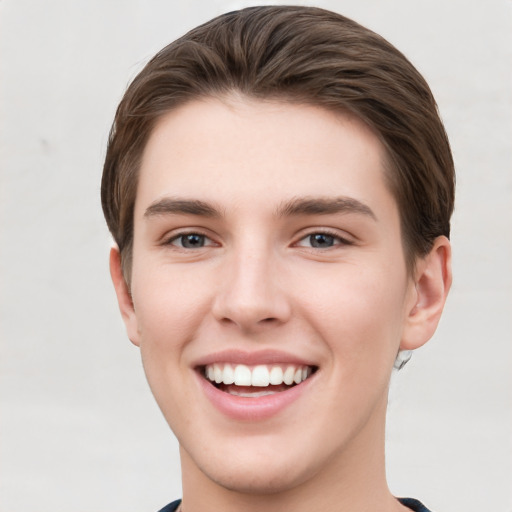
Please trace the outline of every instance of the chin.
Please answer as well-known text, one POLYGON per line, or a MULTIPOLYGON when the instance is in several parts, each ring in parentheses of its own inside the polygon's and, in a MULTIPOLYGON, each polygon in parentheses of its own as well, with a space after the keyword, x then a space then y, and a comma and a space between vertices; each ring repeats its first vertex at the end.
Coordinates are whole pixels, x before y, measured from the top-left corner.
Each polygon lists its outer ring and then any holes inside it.
POLYGON ((330 458, 328 453, 323 453, 320 445, 316 449, 303 438, 296 440, 293 435, 288 435, 288 439, 274 436, 256 436, 251 438, 232 438, 202 446, 194 445, 190 452, 183 450, 182 459, 184 473, 191 469, 193 473, 199 472, 199 478, 205 477, 211 482, 229 491, 244 494, 273 495, 287 492, 314 478, 319 473, 330 458))
POLYGON ((311 470, 297 467, 296 463, 287 463, 283 461, 280 468, 273 464, 270 468, 268 463, 257 465, 252 463, 243 467, 232 468, 215 466, 210 472, 208 467, 202 469, 207 476, 218 485, 230 491, 245 494, 271 495, 286 492, 302 484, 311 477, 311 470))

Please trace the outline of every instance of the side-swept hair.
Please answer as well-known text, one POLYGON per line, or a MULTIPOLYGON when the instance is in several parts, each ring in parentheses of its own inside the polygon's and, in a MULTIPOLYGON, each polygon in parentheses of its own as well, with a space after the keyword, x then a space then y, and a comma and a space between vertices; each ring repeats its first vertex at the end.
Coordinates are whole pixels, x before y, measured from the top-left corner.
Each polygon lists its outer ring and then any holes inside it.
POLYGON ((380 36, 344 16, 318 8, 291 6, 268 6, 248 8, 222 15, 192 30, 160 51, 144 68, 128 88, 117 110, 109 139, 103 174, 101 193, 103 210, 109 228, 120 250, 125 278, 130 283, 134 207, 142 153, 156 122, 162 115, 191 100, 207 97, 222 97, 234 92, 256 99, 274 99, 323 107, 329 110, 353 114, 372 128, 386 149, 386 179, 399 207, 403 242, 408 268, 413 269, 415 258, 427 255, 437 235, 449 236, 451 215, 453 210, 455 175, 449 143, 432 94, 425 80, 403 54, 380 36))

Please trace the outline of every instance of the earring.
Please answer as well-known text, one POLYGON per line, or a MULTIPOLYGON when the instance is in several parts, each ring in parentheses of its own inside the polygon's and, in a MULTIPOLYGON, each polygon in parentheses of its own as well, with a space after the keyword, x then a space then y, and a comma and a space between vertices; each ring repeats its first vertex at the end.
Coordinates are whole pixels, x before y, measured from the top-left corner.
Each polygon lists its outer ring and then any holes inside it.
POLYGON ((413 351, 411 350, 399 350, 399 351, 395 360, 394 364, 394 368, 398 370, 401 370, 407 363, 411 358, 412 356, 413 351))

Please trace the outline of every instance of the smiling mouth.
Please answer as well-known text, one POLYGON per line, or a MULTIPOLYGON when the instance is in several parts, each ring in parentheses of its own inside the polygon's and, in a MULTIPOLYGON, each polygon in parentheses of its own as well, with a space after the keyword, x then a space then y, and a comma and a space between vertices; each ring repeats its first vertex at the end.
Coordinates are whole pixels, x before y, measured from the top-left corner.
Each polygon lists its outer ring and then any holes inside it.
POLYGON ((317 371, 317 367, 313 366, 286 364, 258 365, 252 366, 241 364, 215 363, 201 367, 200 372, 205 379, 218 389, 229 394, 236 396, 256 398, 286 391, 302 383, 317 371))

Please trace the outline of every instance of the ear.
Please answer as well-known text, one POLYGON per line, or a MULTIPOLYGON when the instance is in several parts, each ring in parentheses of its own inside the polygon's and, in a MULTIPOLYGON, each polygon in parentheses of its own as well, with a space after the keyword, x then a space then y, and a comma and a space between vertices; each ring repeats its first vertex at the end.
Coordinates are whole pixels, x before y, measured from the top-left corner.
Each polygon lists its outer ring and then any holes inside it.
POLYGON ((134 307, 130 291, 122 272, 121 259, 120 252, 117 246, 113 246, 110 252, 110 273, 117 297, 118 303, 128 336, 131 342, 139 347, 139 336, 138 325, 134 307))
POLYGON ((440 236, 436 240, 429 254, 417 261, 414 279, 415 291, 413 303, 409 309, 399 350, 413 350, 423 345, 433 336, 439 322, 452 281, 451 260, 451 246, 449 241, 445 236, 440 236))

